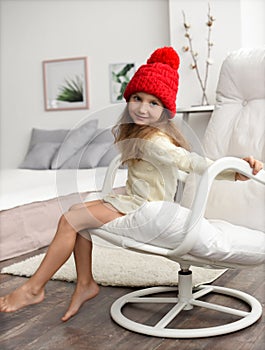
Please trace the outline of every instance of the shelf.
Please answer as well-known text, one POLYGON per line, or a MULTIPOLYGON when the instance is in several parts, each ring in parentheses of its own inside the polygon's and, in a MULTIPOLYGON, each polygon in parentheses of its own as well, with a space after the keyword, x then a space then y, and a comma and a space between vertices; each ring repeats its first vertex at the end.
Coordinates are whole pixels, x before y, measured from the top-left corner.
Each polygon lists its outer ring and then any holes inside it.
POLYGON ((212 113, 214 109, 214 105, 204 105, 202 106, 194 106, 186 107, 182 108, 182 107, 177 108, 177 114, 183 114, 183 120, 187 122, 188 122, 189 116, 190 114, 203 113, 212 113))

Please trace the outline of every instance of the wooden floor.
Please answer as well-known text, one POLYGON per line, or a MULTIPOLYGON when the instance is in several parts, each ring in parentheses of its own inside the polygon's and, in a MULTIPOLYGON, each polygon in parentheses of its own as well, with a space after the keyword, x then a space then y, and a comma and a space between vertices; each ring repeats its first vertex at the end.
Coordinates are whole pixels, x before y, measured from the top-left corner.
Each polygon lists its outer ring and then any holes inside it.
MULTIPOLYGON (((99 296, 84 305, 78 315, 66 323, 62 323, 60 319, 67 307, 71 295, 74 289, 74 283, 51 281, 47 284, 46 293, 46 298, 43 303, 23 309, 11 314, 0 313, 0 349, 16 350, 72 349, 101 350, 172 350, 259 350, 264 349, 265 339, 265 315, 255 324, 241 331, 227 335, 208 338, 192 339, 171 339, 151 337, 130 332, 120 327, 111 320, 109 313, 110 307, 113 301, 132 289, 116 287, 102 287, 99 296)), ((236 288, 249 293, 258 298, 264 309, 265 301, 265 266, 257 268, 245 270, 229 270, 212 284, 236 288)), ((196 308, 177 318, 179 328, 185 325, 205 327, 213 320, 215 326, 224 319, 228 319, 232 316, 221 314, 216 315, 215 311, 207 311, 196 308)), ((1 275, 1 295, 8 293, 21 284, 26 279, 19 277, 1 275)), ((143 305, 136 312, 128 308, 124 311, 138 319, 146 319, 143 313, 143 305)), ((36 252, 24 256, 0 263, 0 268, 34 255, 36 252)), ((229 298, 227 305, 233 306, 238 302, 229 298)), ((162 312, 161 305, 157 313, 162 312)), ((214 300, 216 296, 209 297, 214 300)), ((44 252, 41 249, 38 253, 44 252)))

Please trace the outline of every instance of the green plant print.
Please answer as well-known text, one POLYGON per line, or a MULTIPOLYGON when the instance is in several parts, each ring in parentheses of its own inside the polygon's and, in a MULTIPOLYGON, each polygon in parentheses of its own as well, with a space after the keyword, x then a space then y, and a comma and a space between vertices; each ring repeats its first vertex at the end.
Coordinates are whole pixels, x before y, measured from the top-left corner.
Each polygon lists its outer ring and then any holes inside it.
POLYGON ((82 79, 78 76, 76 76, 75 79, 68 79, 70 80, 65 79, 65 85, 63 85, 59 88, 60 92, 56 99, 59 101, 72 102, 82 102, 84 101, 83 90, 83 83, 82 79))

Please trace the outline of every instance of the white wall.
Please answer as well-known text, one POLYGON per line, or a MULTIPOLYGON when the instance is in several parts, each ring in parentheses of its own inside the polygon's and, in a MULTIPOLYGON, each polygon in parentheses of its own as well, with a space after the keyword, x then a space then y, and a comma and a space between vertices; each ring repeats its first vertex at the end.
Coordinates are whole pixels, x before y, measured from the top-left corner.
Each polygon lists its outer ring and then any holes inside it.
MULTIPOLYGON (((191 25, 190 32, 192 35, 193 45, 193 49, 199 53, 199 68, 203 78, 205 73, 205 61, 207 57, 207 41, 208 27, 206 26, 208 9, 208 3, 210 3, 211 13, 215 19, 212 29, 212 41, 214 44, 212 51, 211 57, 214 63, 210 66, 207 87, 207 94, 210 104, 214 104, 215 100, 215 95, 220 69, 223 61, 229 52, 236 50, 242 47, 252 47, 265 46, 265 0, 169 0, 170 24, 170 38, 171 44, 179 53, 181 59, 181 63, 179 71, 180 77, 179 91, 177 101, 177 105, 182 107, 201 104, 202 92, 195 71, 189 68, 192 61, 190 54, 182 51, 183 46, 187 45, 187 40, 184 36, 185 32, 183 24, 182 9, 185 13, 187 22, 191 25)), ((209 119, 208 115, 201 115, 197 114, 190 118, 190 124, 196 131, 201 138, 209 119)))
MULTIPOLYGON (((187 45, 187 40, 184 36, 185 32, 183 22, 182 9, 185 13, 187 22, 191 25, 190 32, 192 36, 193 44, 193 49, 198 52, 198 65, 203 77, 205 73, 205 61, 207 57, 207 41, 208 27, 206 26, 209 0, 170 0, 170 27, 171 43, 179 53, 181 57, 180 78, 180 85, 178 99, 179 106, 200 105, 202 94, 195 71, 189 68, 192 60, 189 52, 184 53, 181 48, 187 45)), ((221 65, 223 60, 230 51, 235 50, 241 47, 241 7, 240 0, 210 0, 211 12, 215 19, 212 29, 212 40, 214 44, 212 51, 212 59, 214 63, 209 69, 209 73, 207 93, 210 103, 214 103, 215 99, 215 91, 221 65)))
MULTIPOLYGON (((208 0, 36 0, 0 0, 1 20, 0 36, 1 40, 1 60, 0 64, 1 84, 0 104, 1 116, 1 162, 3 167, 15 167, 22 161, 28 145, 31 129, 35 127, 51 129, 72 127, 86 116, 110 104, 109 83, 109 64, 132 61, 141 65, 155 48, 171 44, 181 55, 180 82, 177 105, 184 106, 200 103, 201 94, 194 71, 189 69, 190 58, 180 50, 185 43, 181 10, 184 10, 192 26, 194 42, 203 58, 206 47, 205 39, 207 28, 205 24, 207 18, 208 0), (42 61, 47 59, 78 57, 87 55, 89 63, 90 110, 44 112, 42 68, 42 61)), ((264 46, 265 6, 264 0, 211 0, 212 13, 216 19, 213 29, 213 57, 214 63, 210 71, 208 91, 211 104, 215 99, 215 91, 221 64, 228 52, 246 46, 264 46)), ((208 119, 195 117, 191 122, 192 126, 203 129, 208 119)))
POLYGON ((265 0, 241 0, 241 20, 242 32, 241 36, 242 40, 242 47, 247 47, 245 48, 254 47, 265 46, 265 0))
POLYGON ((51 1, 39 0, 1 0, 1 127, 1 159, 2 167, 16 167, 22 160, 26 151, 32 127, 52 129, 59 128, 68 128, 73 126, 87 115, 110 104, 109 83, 109 64, 132 61, 141 65, 156 47, 169 45, 169 35, 168 0, 55 0, 51 1), (79 57, 87 55, 89 66, 89 84, 90 110, 45 112, 43 98, 42 61, 50 59, 79 57))

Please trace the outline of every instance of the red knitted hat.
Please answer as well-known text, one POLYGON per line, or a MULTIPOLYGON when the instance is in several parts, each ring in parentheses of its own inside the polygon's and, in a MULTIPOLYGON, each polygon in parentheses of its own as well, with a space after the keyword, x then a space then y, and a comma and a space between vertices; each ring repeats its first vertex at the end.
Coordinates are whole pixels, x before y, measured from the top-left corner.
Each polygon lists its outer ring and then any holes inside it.
POLYGON ((171 114, 171 118, 173 118, 176 112, 176 96, 178 89, 178 84, 179 78, 177 70, 180 62, 179 57, 175 50, 171 47, 163 47, 155 50, 147 61, 147 64, 142 65, 136 72, 128 84, 124 92, 124 99, 128 102, 132 94, 138 92, 144 92, 155 96, 161 100, 165 108, 169 110, 171 114))

